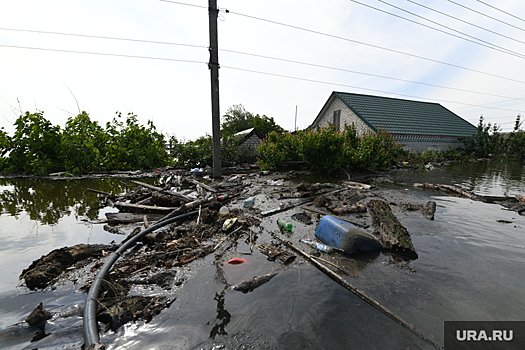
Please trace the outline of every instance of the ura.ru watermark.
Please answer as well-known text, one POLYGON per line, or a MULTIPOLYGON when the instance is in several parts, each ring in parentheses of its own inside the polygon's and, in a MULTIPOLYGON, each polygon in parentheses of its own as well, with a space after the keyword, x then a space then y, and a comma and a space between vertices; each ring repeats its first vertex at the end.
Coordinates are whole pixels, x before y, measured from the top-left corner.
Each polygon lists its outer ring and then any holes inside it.
POLYGON ((461 341, 509 341, 513 340, 513 330, 493 330, 488 332, 484 330, 456 330, 456 340, 461 341))
POLYGON ((525 349, 525 321, 446 321, 444 332, 444 348, 448 350, 504 350, 525 349))

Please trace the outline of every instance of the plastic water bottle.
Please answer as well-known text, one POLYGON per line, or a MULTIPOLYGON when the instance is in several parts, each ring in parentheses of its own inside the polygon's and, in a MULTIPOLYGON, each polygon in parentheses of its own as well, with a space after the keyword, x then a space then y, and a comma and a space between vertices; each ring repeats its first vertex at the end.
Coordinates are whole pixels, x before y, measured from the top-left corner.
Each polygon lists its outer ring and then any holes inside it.
POLYGON ((220 201, 224 201, 229 198, 229 195, 228 194, 224 194, 224 195, 217 196, 217 200, 220 201))
POLYGON ((249 208, 254 206, 255 201, 255 197, 250 197, 246 199, 243 203, 244 208, 249 208))
POLYGON ((289 231, 291 232, 293 228, 293 225, 285 220, 281 219, 279 219, 278 221, 277 219, 277 224, 280 230, 285 231, 289 231))
POLYGON ((330 253, 334 251, 334 248, 324 244, 306 240, 302 239, 301 238, 300 242, 304 243, 318 250, 326 253, 330 253))
POLYGON ((225 216, 229 214, 229 210, 228 207, 222 206, 219 210, 219 215, 220 217, 225 216))

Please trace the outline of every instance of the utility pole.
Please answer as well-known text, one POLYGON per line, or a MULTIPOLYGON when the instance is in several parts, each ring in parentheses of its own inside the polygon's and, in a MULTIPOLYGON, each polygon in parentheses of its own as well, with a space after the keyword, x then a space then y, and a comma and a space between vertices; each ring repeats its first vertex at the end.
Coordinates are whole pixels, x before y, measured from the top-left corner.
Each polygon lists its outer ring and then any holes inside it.
POLYGON ((210 60, 208 64, 211 75, 211 91, 212 113, 212 128, 213 150, 213 178, 219 178, 222 176, 221 163, 221 147, 220 124, 219 91, 219 74, 218 51, 217 19, 219 11, 217 7, 217 0, 209 0, 209 29, 210 45, 209 49, 210 53, 210 60))
POLYGON ((294 132, 297 131, 297 107, 298 107, 296 104, 295 115, 295 119, 294 128, 294 132))

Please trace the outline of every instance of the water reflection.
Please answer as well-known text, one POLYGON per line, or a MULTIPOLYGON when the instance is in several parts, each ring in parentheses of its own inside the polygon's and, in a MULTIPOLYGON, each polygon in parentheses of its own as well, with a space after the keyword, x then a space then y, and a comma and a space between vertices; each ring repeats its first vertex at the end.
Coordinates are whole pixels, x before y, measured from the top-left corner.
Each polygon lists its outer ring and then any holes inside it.
POLYGON ((460 185, 470 190, 484 194, 496 191, 501 195, 508 196, 518 194, 522 183, 523 177, 524 165, 519 162, 508 163, 490 162, 481 162, 477 163, 467 164, 462 167, 462 177, 459 182, 460 185))
POLYGON ((524 174, 525 166, 522 162, 513 162, 505 163, 488 161, 490 162, 481 162, 458 164, 437 168, 431 171, 413 171, 397 172, 393 174, 395 183, 411 186, 414 182, 426 182, 438 184, 446 184, 459 186, 467 190, 473 191, 480 195, 503 196, 513 196, 524 193, 524 182, 525 178, 524 174))
POLYGON ((91 187, 105 192, 120 193, 126 190, 126 184, 116 179, 98 180, 64 180, 30 179, 0 179, 0 214, 9 214, 17 219, 25 211, 31 220, 47 225, 54 225, 63 217, 73 214, 75 218, 84 217, 96 221, 100 204, 95 194, 86 192, 87 188, 91 187))
POLYGON ((214 299, 217 303, 217 316, 214 322, 214 325, 210 332, 209 338, 214 339, 218 335, 229 335, 226 331, 226 327, 230 322, 231 318, 231 314, 225 309, 225 292, 223 291, 220 293, 216 293, 214 299))

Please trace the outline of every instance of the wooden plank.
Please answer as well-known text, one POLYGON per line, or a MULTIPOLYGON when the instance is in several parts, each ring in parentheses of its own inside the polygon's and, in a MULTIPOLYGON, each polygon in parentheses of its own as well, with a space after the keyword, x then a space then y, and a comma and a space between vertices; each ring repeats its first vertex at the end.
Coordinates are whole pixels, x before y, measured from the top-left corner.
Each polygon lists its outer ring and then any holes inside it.
POLYGON ((150 221, 154 221, 160 219, 162 216, 162 214, 148 214, 146 215, 142 214, 126 213, 122 213, 106 213, 107 222, 112 223, 126 223, 143 222, 145 216, 150 221))
POLYGON ((152 190, 171 195, 176 196, 185 202, 190 202, 194 200, 193 198, 187 196, 180 193, 174 192, 169 190, 165 190, 162 188, 138 181, 134 180, 130 180, 130 182, 135 184, 152 190))
POLYGON ((191 183, 201 187, 211 192, 216 193, 217 191, 216 189, 200 182, 192 178, 185 178, 184 180, 191 183))
POLYGON ((178 208, 170 207, 161 207, 155 206, 141 205, 123 202, 115 202, 114 205, 117 208, 125 212, 144 213, 154 213, 167 214, 173 211, 178 208))

